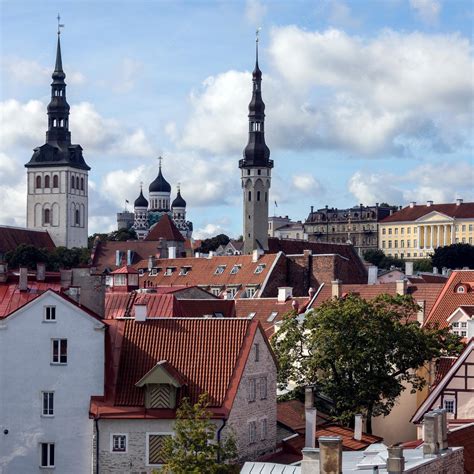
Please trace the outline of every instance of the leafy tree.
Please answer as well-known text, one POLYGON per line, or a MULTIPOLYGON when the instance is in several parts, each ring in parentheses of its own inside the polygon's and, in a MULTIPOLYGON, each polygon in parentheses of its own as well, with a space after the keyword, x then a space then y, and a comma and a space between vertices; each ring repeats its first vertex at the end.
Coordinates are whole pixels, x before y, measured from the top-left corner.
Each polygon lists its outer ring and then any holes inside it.
POLYGON ((414 271, 419 272, 431 272, 433 268, 433 266, 431 262, 431 259, 419 259, 421 260, 416 260, 414 263, 414 271))
POLYGON ((138 237, 135 230, 131 228, 131 229, 122 228, 109 234, 107 240, 118 241, 136 240, 139 238, 138 237))
POLYGON ((32 245, 24 244, 20 244, 15 250, 7 252, 5 256, 6 261, 11 268, 17 268, 21 266, 25 266, 31 269, 36 268, 37 263, 47 263, 48 259, 48 251, 45 249, 40 249, 32 245))
POLYGON ((381 295, 370 301, 351 295, 346 298, 330 300, 300 320, 292 313, 286 316, 280 329, 272 342, 280 364, 278 384, 283 390, 291 380, 301 387, 315 382, 318 390, 333 401, 335 419, 349 425, 356 413, 365 413, 367 420, 367 432, 372 433, 372 417, 389 414, 396 400, 404 389, 404 384, 411 384, 413 391, 421 389, 426 383, 417 370, 426 363, 444 354, 458 354, 462 347, 459 337, 449 333, 449 329, 421 328, 416 321, 417 305, 410 296, 395 296, 381 295))
POLYGON ((107 241, 108 237, 109 234, 105 233, 94 233, 88 237, 88 248, 92 249, 92 248, 97 237, 98 237, 100 241, 105 242, 103 241, 107 241))
POLYGON ((204 473, 208 474, 238 472, 237 467, 230 464, 222 464, 236 457, 235 441, 230 437, 220 444, 214 442, 216 435, 216 426, 210 419, 210 413, 208 409, 207 396, 203 393, 196 404, 191 405, 188 399, 184 399, 177 410, 174 436, 166 438, 161 453, 165 462, 160 472, 177 474, 186 473, 204 473))
POLYGON ((227 245, 231 239, 227 235, 223 234, 220 234, 216 236, 208 239, 202 240, 200 247, 196 250, 197 252, 208 253, 211 251, 215 251, 220 245, 227 245))
POLYGON ((462 268, 465 267, 474 268, 474 246, 468 244, 459 243, 437 248, 431 258, 432 265, 440 268, 444 267, 452 269, 462 268))
POLYGON ((392 267, 399 268, 403 268, 405 263, 404 260, 385 255, 383 251, 379 249, 372 249, 364 252, 363 256, 366 261, 382 269, 391 269, 392 267))

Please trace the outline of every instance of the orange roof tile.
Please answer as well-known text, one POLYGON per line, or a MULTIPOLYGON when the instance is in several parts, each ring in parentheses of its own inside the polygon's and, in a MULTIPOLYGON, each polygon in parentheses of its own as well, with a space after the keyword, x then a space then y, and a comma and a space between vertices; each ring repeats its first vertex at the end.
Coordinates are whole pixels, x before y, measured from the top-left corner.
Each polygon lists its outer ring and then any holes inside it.
POLYGON ((113 274, 138 274, 138 271, 133 267, 128 265, 124 265, 124 266, 110 273, 113 274))
MULTIPOLYGON (((300 433, 305 433, 305 408, 304 403, 298 400, 288 400, 277 403, 277 422, 294 431, 300 433)), ((316 423, 318 427, 328 422, 329 418, 318 410, 316 423)))

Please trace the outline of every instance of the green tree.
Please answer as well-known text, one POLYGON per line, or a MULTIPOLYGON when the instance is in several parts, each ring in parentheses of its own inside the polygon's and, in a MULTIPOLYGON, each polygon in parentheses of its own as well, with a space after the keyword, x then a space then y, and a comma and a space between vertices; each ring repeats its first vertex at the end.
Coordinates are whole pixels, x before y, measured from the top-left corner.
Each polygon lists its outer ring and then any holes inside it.
POLYGON ((317 311, 310 312, 301 321, 291 313, 285 317, 282 326, 272 341, 280 366, 278 383, 283 390, 291 380, 301 387, 315 382, 318 390, 333 401, 335 419, 349 425, 356 413, 364 413, 367 418, 367 432, 372 433, 372 417, 389 414, 396 400, 404 389, 404 384, 411 384, 413 392, 420 389, 427 383, 418 370, 428 362, 444 354, 458 354, 462 347, 459 337, 449 333, 449 329, 421 328, 416 321, 417 305, 410 296, 395 296, 381 295, 370 301, 352 295, 342 299, 334 299, 324 303, 317 311))
POLYGON ((123 228, 112 232, 108 235, 107 240, 116 241, 138 240, 138 237, 135 230, 131 228, 132 229, 127 229, 123 228))
POLYGON ((5 259, 8 264, 10 268, 18 268, 21 266, 25 266, 31 269, 36 268, 37 263, 48 263, 48 259, 49 257, 47 249, 39 249, 32 245, 24 244, 20 244, 15 250, 7 252, 5 256, 5 259))
POLYGON ((363 255, 365 261, 377 266, 380 267, 380 266, 382 262, 386 257, 383 251, 379 249, 371 249, 364 252, 363 255))
POLYGON ((474 246, 468 244, 458 243, 447 246, 436 248, 431 258, 432 265, 439 268, 443 268, 444 267, 452 269, 462 268, 465 267, 474 268, 474 246))
POLYGON ((205 253, 209 253, 210 251, 214 251, 221 245, 227 245, 231 239, 227 235, 223 234, 220 234, 211 238, 202 240, 200 247, 196 251, 205 253))
POLYGON ((431 260, 431 259, 426 258, 428 259, 420 259, 415 261, 414 264, 414 271, 419 272, 431 272, 433 268, 433 266, 431 260))
POLYGON ((165 462, 160 471, 173 474, 190 473, 202 473, 209 474, 238 472, 238 468, 234 465, 224 463, 235 458, 236 454, 236 446, 232 437, 228 437, 225 441, 221 441, 220 444, 215 442, 217 428, 210 418, 211 414, 208 409, 207 396, 203 393, 197 403, 193 405, 185 398, 177 410, 174 431, 174 436, 166 438, 161 454, 165 462))

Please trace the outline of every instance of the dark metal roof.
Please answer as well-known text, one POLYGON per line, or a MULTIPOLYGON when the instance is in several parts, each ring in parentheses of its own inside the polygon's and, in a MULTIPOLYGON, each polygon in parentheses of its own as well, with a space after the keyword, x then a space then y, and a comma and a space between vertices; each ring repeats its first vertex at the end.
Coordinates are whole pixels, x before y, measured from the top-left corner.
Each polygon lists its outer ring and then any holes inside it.
POLYGON ((162 175, 161 166, 160 166, 158 175, 154 181, 149 185, 149 192, 171 192, 171 186, 162 175))
POLYGON ((148 202, 146 198, 145 198, 141 188, 139 197, 135 200, 134 205, 135 208, 140 207, 148 207, 148 202))
POLYGON ((186 201, 182 198, 179 188, 178 190, 177 197, 173 200, 172 204, 172 208, 185 208, 186 206, 186 201))

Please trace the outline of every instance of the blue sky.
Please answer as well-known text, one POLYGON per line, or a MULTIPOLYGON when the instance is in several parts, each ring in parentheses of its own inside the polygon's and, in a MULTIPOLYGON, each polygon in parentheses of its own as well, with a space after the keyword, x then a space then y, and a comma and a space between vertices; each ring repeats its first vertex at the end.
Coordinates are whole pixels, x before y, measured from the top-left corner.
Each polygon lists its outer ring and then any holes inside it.
POLYGON ((0 200, 12 203, 0 210, 1 224, 24 225, 26 204, 24 163, 29 160, 32 148, 43 144, 55 49, 56 14, 60 11, 63 23, 62 46, 73 142, 81 144, 90 167, 90 232, 112 230, 116 212, 137 197, 140 180, 147 187, 157 173, 157 155, 164 155, 164 174, 174 187, 180 182, 198 238, 223 231, 236 236, 241 233, 240 180, 237 164, 246 143, 247 106, 250 99, 256 26, 262 26, 260 64, 263 71, 263 96, 267 106, 267 141, 275 163, 271 201, 278 201, 277 213, 303 219, 312 205, 341 207, 386 201, 402 205, 412 200, 446 202, 458 197, 474 200, 472 44, 473 9, 470 1, 415 0, 341 1, 246 1, 101 1, 2 1, 1 6, 1 49, 0 200))

